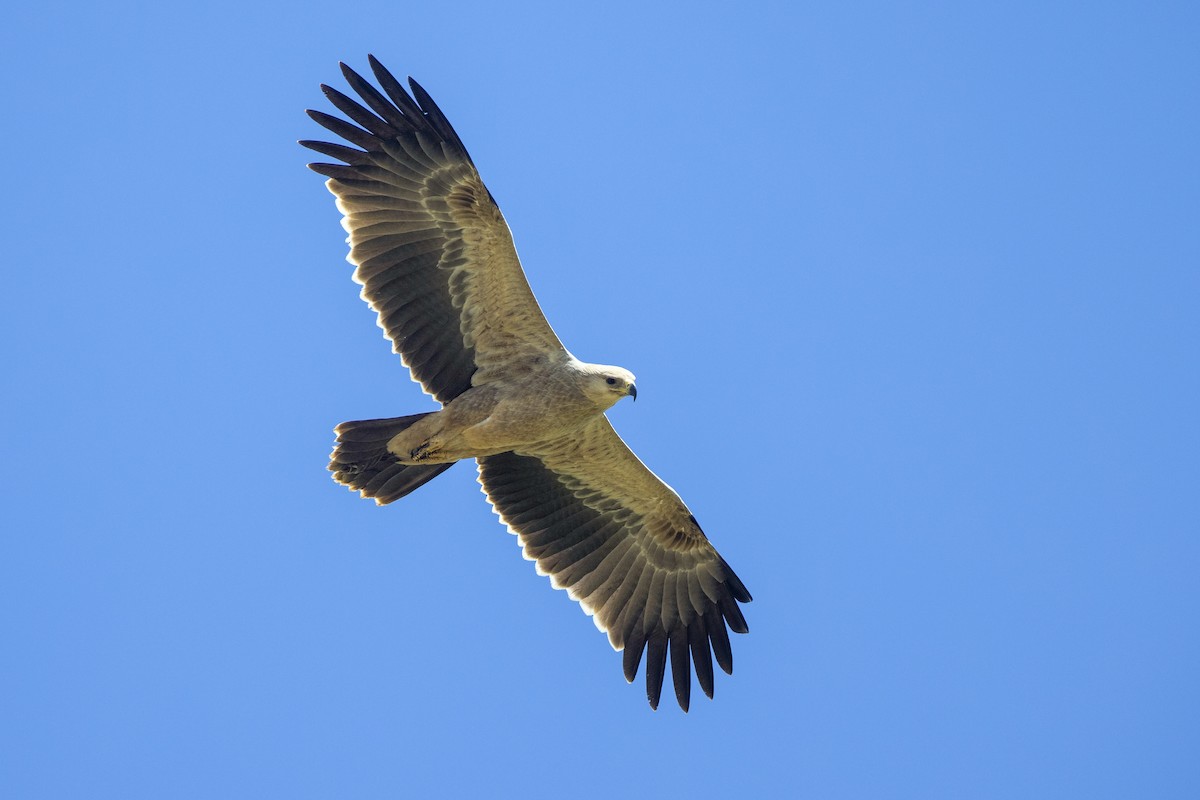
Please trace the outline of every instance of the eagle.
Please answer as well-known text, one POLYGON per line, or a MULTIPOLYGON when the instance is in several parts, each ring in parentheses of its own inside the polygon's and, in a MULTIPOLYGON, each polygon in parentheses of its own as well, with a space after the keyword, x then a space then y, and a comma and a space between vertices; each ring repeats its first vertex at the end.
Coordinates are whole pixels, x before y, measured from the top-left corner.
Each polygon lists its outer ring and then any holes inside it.
POLYGON ((324 84, 321 91, 350 121, 312 109, 307 115, 348 144, 306 140, 299 144, 341 163, 310 163, 336 198, 361 294, 415 381, 441 406, 438 410, 392 418, 344 422, 335 427, 336 443, 328 468, 336 481, 383 506, 405 496, 461 460, 475 459, 483 493, 539 572, 577 601, 622 656, 625 679, 633 683, 644 653, 648 704, 657 710, 669 657, 676 700, 685 712, 689 709, 692 664, 701 690, 713 698, 713 658, 727 674, 733 673, 729 631, 749 631, 739 604, 751 602, 751 594, 709 541, 681 497, 642 463, 616 433, 604 412, 624 397, 637 398, 635 376, 625 368, 582 362, 568 351, 548 324, 526 280, 507 223, 457 133, 426 91, 410 77, 411 95, 373 55, 368 58, 379 89, 343 63, 340 71, 361 102, 324 84))

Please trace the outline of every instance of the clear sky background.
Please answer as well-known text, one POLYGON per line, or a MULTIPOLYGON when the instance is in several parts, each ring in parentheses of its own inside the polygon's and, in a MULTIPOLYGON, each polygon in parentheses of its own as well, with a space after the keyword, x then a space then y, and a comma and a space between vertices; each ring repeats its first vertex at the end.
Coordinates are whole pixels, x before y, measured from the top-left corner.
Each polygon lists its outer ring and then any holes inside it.
POLYGON ((2 33, 5 285, 0 295, 7 453, 0 461, 0 795, 13 798, 427 797, 471 792, 526 797, 1101 798, 1200 797, 1200 46, 1200 13, 1194 3, 409 4, 407 2, 27 5, 8 10, 2 33), (365 69, 367 52, 424 83, 457 127, 511 224, 533 288, 561 337, 580 358, 630 367, 641 394, 609 415, 634 450, 680 492, 756 599, 745 609, 752 633, 734 638, 735 672, 684 716, 669 698, 653 713, 592 621, 523 560, 463 463, 404 501, 380 509, 330 482, 325 466, 336 422, 429 410, 358 297, 333 201, 295 140, 324 134, 302 111, 328 107, 317 84, 342 84, 337 60, 365 69))

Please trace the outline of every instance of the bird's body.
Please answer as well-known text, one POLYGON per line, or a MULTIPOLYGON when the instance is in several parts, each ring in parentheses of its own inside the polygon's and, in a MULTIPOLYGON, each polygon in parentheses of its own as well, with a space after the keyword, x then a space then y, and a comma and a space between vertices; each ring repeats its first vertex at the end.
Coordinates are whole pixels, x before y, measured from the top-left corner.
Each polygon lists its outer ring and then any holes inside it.
POLYGON ((647 692, 651 705, 657 707, 669 651, 676 697, 686 711, 689 703, 691 662, 704 692, 713 696, 712 656, 727 673, 733 669, 727 629, 747 631, 739 606, 752 598, 709 542, 683 501, 633 454, 611 427, 603 412, 625 396, 637 397, 634 376, 624 368, 581 362, 567 351, 546 321, 525 278, 503 216, 453 128, 422 87, 410 80, 413 97, 372 57, 371 65, 383 94, 343 64, 343 75, 369 108, 335 90, 322 87, 332 103, 358 125, 312 110, 313 119, 359 148, 306 140, 303 145, 344 162, 311 164, 337 198, 362 294, 413 375, 443 408, 411 416, 341 423, 330 467, 336 480, 384 505, 408 494, 461 459, 477 459, 480 481, 490 502, 543 574, 578 601, 624 657, 624 673, 631 682, 645 651, 647 692))
POLYGON ((624 396, 634 387, 633 376, 619 368, 585 364, 572 358, 533 358, 527 360, 504 381, 474 386, 452 400, 441 410, 430 414, 395 436, 388 444, 388 450, 400 463, 412 465, 444 463, 536 447, 573 434, 624 396), (605 381, 610 377, 617 382, 610 387, 605 381))

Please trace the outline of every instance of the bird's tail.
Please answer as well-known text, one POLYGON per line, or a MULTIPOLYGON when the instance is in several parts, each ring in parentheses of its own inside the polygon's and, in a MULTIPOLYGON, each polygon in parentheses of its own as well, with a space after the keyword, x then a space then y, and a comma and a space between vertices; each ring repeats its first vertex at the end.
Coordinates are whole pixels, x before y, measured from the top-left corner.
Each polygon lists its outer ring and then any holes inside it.
POLYGON ((454 462, 430 465, 406 465, 398 463, 396 457, 386 449, 389 440, 431 412, 395 418, 343 422, 336 427, 337 441, 328 469, 334 473, 334 480, 358 492, 365 498, 374 498, 379 505, 390 503, 410 493, 452 466, 454 462))

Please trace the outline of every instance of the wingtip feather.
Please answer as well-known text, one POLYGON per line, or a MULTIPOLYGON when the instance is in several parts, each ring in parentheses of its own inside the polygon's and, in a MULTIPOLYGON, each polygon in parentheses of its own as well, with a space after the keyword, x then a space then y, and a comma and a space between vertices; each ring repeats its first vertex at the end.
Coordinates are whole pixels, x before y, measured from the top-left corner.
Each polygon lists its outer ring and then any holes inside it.
POLYGON ((688 711, 690 703, 691 674, 690 665, 690 652, 687 639, 687 631, 683 628, 678 628, 671 633, 669 641, 673 685, 677 701, 684 712, 688 711))

